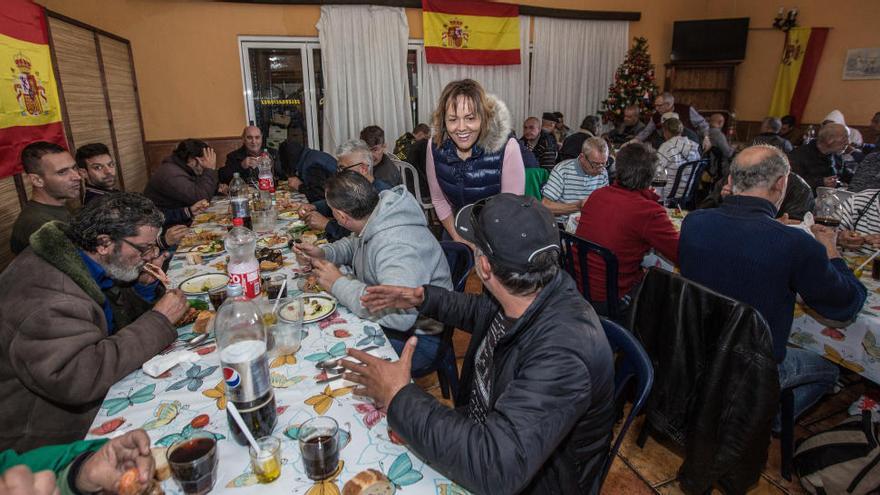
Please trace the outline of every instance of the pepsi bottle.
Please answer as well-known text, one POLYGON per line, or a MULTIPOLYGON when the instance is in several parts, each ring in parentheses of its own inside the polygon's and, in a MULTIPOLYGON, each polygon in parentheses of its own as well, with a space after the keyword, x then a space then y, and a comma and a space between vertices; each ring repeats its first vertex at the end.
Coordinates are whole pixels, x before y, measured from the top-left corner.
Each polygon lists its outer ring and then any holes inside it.
MULTIPOLYGON (((227 288, 227 298, 217 312, 215 326, 217 342, 225 386, 227 400, 235 404, 245 424, 255 438, 271 435, 277 422, 276 404, 269 373, 266 330, 263 325, 258 307, 245 297, 242 285, 230 284, 227 288)), ((241 445, 248 445, 246 437, 227 410, 227 418, 232 438, 241 445)))

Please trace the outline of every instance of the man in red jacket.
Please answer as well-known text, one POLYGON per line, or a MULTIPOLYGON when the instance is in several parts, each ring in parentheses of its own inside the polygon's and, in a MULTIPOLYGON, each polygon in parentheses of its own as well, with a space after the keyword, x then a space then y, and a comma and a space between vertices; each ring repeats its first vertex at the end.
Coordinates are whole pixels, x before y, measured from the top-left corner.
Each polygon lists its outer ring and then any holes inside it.
MULTIPOLYGON (((620 308, 624 309, 629 303, 631 294, 640 282, 644 273, 640 263, 649 250, 654 249, 670 261, 677 264, 679 235, 664 209, 658 202, 659 197, 649 186, 658 166, 657 154, 650 146, 640 143, 632 143, 623 147, 617 154, 617 178, 613 185, 595 191, 588 199, 582 209, 576 235, 610 249, 618 258, 618 293, 622 295, 620 308)), ((589 254, 588 261, 591 303, 600 314, 607 313, 607 298, 605 288, 605 265, 599 256, 589 254)))

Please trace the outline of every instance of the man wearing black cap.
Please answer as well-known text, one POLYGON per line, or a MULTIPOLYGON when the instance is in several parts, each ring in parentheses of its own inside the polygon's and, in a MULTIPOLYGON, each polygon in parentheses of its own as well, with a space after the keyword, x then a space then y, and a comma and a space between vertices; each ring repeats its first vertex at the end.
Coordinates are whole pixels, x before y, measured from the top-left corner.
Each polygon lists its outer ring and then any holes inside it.
POLYGON ((417 338, 410 338, 398 362, 390 363, 353 349, 348 353, 362 363, 343 361, 347 378, 361 385, 360 393, 372 398, 387 414, 389 426, 422 459, 455 482, 476 493, 595 493, 610 441, 613 418, 613 363, 611 351, 594 310, 580 295, 573 280, 558 268, 559 236, 552 213, 533 198, 503 193, 460 209, 454 224, 459 234, 476 247, 476 272, 486 289, 482 295, 460 294, 428 285, 415 288, 388 286, 370 286, 361 300, 371 312, 416 308, 420 313, 473 334, 463 365, 461 388, 455 398, 456 409, 448 408, 410 382, 410 364, 417 338))

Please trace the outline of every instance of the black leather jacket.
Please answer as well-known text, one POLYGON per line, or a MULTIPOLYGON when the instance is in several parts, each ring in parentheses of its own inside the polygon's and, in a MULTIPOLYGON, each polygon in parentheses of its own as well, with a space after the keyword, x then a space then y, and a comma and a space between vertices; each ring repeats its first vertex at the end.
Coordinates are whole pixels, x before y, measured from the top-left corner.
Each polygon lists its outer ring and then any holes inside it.
MULTIPOLYGON (((595 312, 577 291, 573 280, 561 270, 497 344, 494 355, 489 413, 484 425, 468 417, 464 406, 452 411, 412 383, 402 389, 388 406, 389 427, 407 442, 408 446, 435 469, 472 492, 483 494, 585 494, 595 490, 595 481, 607 456, 613 418, 613 364, 611 350, 595 312)), ((476 353, 499 309, 498 303, 486 292, 480 296, 452 292, 426 285, 424 302, 419 309, 422 314, 473 334, 465 359, 457 405, 467 406, 472 388, 476 353)))
POLYGON ((628 325, 643 344, 652 361, 655 371, 654 387, 646 410, 650 431, 660 432, 685 447, 685 460, 679 471, 680 486, 687 493, 704 493, 716 481, 728 493, 743 493, 758 480, 766 462, 772 421, 779 404, 778 372, 768 325, 756 310, 674 274, 654 268, 649 271, 633 304, 628 325))

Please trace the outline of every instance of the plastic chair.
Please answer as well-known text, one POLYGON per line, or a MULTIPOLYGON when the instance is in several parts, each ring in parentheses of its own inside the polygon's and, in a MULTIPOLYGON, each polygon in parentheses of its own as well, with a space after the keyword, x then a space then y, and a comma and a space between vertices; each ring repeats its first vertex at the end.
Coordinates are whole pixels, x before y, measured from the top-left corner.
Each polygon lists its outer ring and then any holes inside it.
POLYGON ((670 189, 670 192, 665 201, 667 207, 677 207, 690 210, 695 208, 695 198, 696 192, 702 173, 709 164, 709 158, 705 158, 698 160, 684 163, 677 169, 675 178, 670 189), (678 197, 674 196, 684 176, 685 171, 690 169, 691 173, 687 180, 683 194, 678 197))
POLYGON ((410 163, 399 161, 396 163, 399 169, 404 184, 409 192, 414 196, 425 211, 433 209, 433 205, 429 197, 427 202, 422 198, 420 178, 418 171, 410 163))
POLYGON ((606 302, 607 312, 606 316, 612 319, 620 318, 618 280, 618 260, 612 251, 600 245, 584 239, 560 229, 560 236, 562 251, 560 259, 563 269, 571 275, 578 284, 580 292, 586 300, 592 302, 590 295, 588 271, 587 254, 591 252, 601 257, 605 265, 606 302))
MULTIPOLYGON (((412 377, 419 378, 428 375, 436 371, 442 394, 445 399, 457 397, 459 382, 458 373, 452 341, 455 328, 447 324, 443 330, 438 351, 433 363, 427 367, 412 371, 412 377)), ((470 249, 464 244, 453 241, 439 241, 449 264, 453 287, 456 292, 464 292, 467 280, 474 263, 473 255, 470 249)))
POLYGON ((632 408, 624 421, 620 430, 609 451, 607 459, 601 473, 599 488, 604 481, 619 448, 632 422, 639 414, 646 403, 653 385, 654 377, 654 370, 649 356, 635 336, 621 326, 607 319, 601 318, 601 324, 613 351, 619 356, 615 368, 614 387, 614 396, 615 404, 621 398, 621 394, 631 379, 636 379, 636 390, 632 408))

